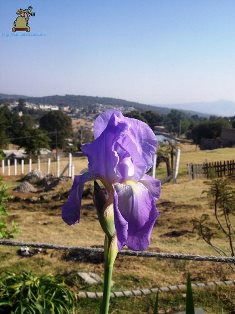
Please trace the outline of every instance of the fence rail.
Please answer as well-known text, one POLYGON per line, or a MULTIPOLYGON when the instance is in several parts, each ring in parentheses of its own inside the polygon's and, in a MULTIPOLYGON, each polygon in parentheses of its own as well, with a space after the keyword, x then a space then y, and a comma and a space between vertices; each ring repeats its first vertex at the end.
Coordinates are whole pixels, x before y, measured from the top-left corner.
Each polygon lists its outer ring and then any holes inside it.
POLYGON ((226 161, 206 162, 202 164, 197 164, 191 163, 187 164, 188 170, 188 174, 190 178, 190 179, 194 179, 202 177, 210 178, 215 177, 219 177, 230 176, 235 175, 235 160, 228 160, 226 161))

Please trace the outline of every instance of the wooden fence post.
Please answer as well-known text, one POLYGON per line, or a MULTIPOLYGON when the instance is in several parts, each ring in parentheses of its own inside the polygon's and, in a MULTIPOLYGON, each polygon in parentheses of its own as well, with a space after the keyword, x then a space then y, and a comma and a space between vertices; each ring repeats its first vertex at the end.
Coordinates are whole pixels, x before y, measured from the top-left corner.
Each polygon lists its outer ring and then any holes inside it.
POLYGON ((72 155, 73 154, 69 153, 69 157, 68 170, 68 176, 71 177, 72 177, 72 155))
POLYGON ((157 154, 154 154, 153 162, 152 173, 152 177, 155 178, 156 174, 156 168, 157 158, 157 154))
POLYGON ((17 159, 14 159, 14 174, 16 177, 17 173, 17 159))
POLYGON ((47 172, 48 176, 50 174, 51 162, 51 158, 48 158, 48 163, 47 172))
POLYGON ((173 182, 176 183, 176 179, 178 174, 179 169, 180 155, 181 152, 179 148, 177 148, 176 152, 175 161, 173 173, 173 182))
POLYGON ((71 178, 74 179, 75 171, 75 167, 76 166, 72 165, 71 170, 71 178))
POLYGON ((58 154, 57 159, 57 177, 61 176, 60 175, 60 157, 58 154))
POLYGON ((39 172, 40 170, 41 172, 41 166, 40 157, 38 157, 38 168, 37 166, 39 172))
POLYGON ((6 174, 5 173, 5 160, 3 158, 2 163, 2 175, 6 174))
POLYGON ((12 175, 11 174, 10 162, 9 158, 7 161, 8 167, 8 176, 12 175))
POLYGON ((29 172, 33 171, 32 170, 32 159, 30 157, 29 162, 29 172))
POLYGON ((24 160, 22 158, 21 163, 21 174, 24 174, 24 160))

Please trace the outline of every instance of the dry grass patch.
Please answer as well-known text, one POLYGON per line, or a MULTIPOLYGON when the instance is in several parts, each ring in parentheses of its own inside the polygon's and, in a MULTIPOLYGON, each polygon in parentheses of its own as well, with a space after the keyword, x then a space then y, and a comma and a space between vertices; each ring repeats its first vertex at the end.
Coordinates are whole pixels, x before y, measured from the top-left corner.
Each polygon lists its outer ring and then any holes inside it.
MULTIPOLYGON (((102 246, 104 236, 98 221, 96 212, 91 198, 83 198, 82 203, 81 220, 79 224, 69 227, 61 220, 61 207, 65 200, 65 196, 72 184, 71 180, 60 184, 53 190, 47 193, 36 194, 37 196, 46 195, 51 199, 47 201, 42 200, 33 203, 23 199, 33 197, 34 193, 27 195, 20 195, 14 192, 10 194, 21 196, 21 200, 16 202, 12 200, 8 203, 9 215, 9 221, 13 219, 19 224, 21 231, 15 240, 53 243, 57 244, 81 246, 102 246), (63 199, 52 197, 59 194, 63 199)), ((215 253, 203 240, 199 239, 193 228, 192 220, 200 217, 203 213, 212 213, 206 195, 201 193, 207 188, 203 180, 190 181, 185 177, 180 177, 177 184, 170 183, 163 186, 161 197, 158 203, 160 215, 152 234, 149 251, 179 252, 183 253, 207 255, 215 255, 215 253)), ((235 279, 235 273, 225 265, 217 263, 166 260, 151 258, 119 256, 115 264, 114 275, 114 290, 154 287, 186 282, 186 274, 190 271, 193 282, 216 280, 235 279)), ((17 256, 17 248, 1 247, 0 252, 1 261, 0 272, 11 270, 18 272, 25 270, 32 271, 37 274, 45 273, 61 274, 72 281, 75 289, 96 290, 101 291, 101 285, 90 287, 86 286, 76 275, 76 271, 91 271, 103 276, 103 263, 96 264, 64 260, 65 251, 47 250, 47 254, 39 254, 29 258, 17 256)), ((224 247, 226 243, 219 230, 216 239, 216 243, 224 247)), ((85 164, 80 163, 81 170, 85 164)), ((11 180, 11 188, 15 185, 11 180)))

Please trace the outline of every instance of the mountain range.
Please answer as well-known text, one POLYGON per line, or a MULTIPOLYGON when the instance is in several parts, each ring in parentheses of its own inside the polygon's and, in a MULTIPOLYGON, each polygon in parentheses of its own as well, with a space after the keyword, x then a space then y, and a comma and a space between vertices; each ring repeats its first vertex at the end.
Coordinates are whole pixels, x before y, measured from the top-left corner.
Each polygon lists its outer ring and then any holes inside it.
POLYGON ((25 96, 25 95, 0 94, 0 100, 13 100, 24 99, 30 102, 37 103, 45 104, 62 105, 69 105, 75 107, 87 106, 96 104, 97 103, 105 105, 117 106, 132 107, 136 108, 138 110, 151 110, 157 112, 161 114, 168 114, 170 110, 175 109, 183 111, 186 115, 194 115, 196 114, 203 117, 209 117, 210 115, 229 116, 235 116, 235 102, 225 100, 221 100, 213 102, 199 102, 179 104, 173 104, 163 105, 159 104, 153 105, 146 104, 114 98, 104 97, 100 97, 77 95, 57 95, 38 97, 25 96))

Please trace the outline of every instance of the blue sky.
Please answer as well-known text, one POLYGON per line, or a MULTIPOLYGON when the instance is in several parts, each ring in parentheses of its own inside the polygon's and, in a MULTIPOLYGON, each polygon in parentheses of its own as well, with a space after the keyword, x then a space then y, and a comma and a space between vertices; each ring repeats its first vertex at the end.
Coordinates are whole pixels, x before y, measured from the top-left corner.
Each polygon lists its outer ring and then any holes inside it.
POLYGON ((37 96, 57 94, 74 94, 115 97, 153 104, 183 103, 224 99, 235 101, 235 0, 222 0, 99 0, 59 0, 55 1, 37 0, 28 1, 16 0, 0 0, 0 93, 13 93, 37 96), (11 31, 18 8, 26 8, 31 4, 36 15, 30 19, 29 24, 31 28, 30 36, 20 36, 24 33, 18 32, 14 35, 11 31))

